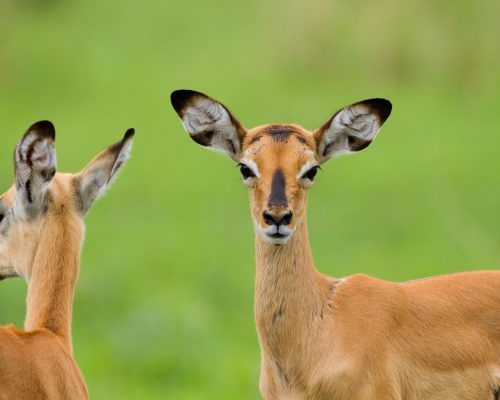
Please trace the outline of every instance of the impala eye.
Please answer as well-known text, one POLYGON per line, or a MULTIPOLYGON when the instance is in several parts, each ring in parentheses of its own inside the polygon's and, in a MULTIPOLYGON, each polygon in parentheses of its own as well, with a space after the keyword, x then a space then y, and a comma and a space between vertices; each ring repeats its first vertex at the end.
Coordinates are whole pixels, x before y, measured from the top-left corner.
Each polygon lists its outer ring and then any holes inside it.
POLYGON ((255 177, 255 175, 253 171, 247 166, 244 164, 241 163, 237 165, 239 165, 240 171, 242 175, 244 180, 248 179, 249 178, 255 177))
POLYGON ((5 216, 5 215, 0 213, 0 224, 2 222, 5 216))
POLYGON ((321 167, 317 166, 315 166, 313 167, 303 174, 302 179, 307 179, 311 181, 314 181, 316 175, 318 170, 321 167))

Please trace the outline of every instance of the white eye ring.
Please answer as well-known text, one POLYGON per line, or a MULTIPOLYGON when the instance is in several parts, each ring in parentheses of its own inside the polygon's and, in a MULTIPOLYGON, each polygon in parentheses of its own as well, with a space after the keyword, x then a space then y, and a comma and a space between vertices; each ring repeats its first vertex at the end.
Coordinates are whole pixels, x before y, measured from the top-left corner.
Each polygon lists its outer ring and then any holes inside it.
MULTIPOLYGON (((260 173, 257 165, 253 160, 246 158, 242 158, 238 164, 239 167, 240 165, 240 170, 241 170, 243 166, 247 168, 253 173, 253 177, 260 177, 260 173)), ((246 179, 244 176, 244 180, 250 179, 252 177, 250 176, 249 175, 246 179)), ((243 170, 242 173, 243 175, 243 170)))
POLYGON ((299 172, 296 177, 296 179, 300 180, 305 178, 305 174, 313 168, 315 167, 319 168, 319 164, 315 161, 308 161, 302 166, 299 172))

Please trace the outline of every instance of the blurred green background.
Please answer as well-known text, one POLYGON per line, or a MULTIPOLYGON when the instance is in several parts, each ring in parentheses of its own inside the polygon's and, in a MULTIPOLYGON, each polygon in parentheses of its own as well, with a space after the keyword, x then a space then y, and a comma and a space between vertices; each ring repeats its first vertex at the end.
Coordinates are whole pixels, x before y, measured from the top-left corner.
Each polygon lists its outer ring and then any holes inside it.
MULTIPOLYGON (((317 269, 335 277, 361 272, 396 281, 477 268, 497 268, 500 264, 500 131, 498 124, 500 105, 500 2, 493 0, 399 2, 395 0, 361 1, 278 0, 232 1, 0 0, 0 118, 1 122, 0 177, 5 190, 12 182, 12 150, 23 131, 36 120, 51 119, 56 125, 59 170, 76 172, 102 148, 120 139, 127 127, 137 128, 133 156, 111 191, 89 213, 79 281, 76 292, 73 323, 75 353, 94 399, 258 399, 259 348, 253 321, 254 241, 245 188, 232 161, 198 147, 185 134, 168 101, 172 89, 187 88, 202 91, 224 102, 247 127, 272 122, 296 122, 312 130, 344 104, 370 97, 387 97, 394 103, 393 113, 375 143, 359 155, 336 159, 326 164, 309 196, 309 228, 317 269)), ((24 281, 11 279, 0 283, 0 323, 14 322, 22 327, 26 289, 24 281)))

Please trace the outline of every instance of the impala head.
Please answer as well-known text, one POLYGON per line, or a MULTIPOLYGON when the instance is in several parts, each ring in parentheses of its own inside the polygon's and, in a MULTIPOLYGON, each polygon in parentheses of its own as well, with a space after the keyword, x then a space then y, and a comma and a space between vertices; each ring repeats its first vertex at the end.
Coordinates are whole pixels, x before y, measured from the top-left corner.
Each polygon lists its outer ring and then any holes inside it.
POLYGON ((171 97, 172 105, 180 117, 184 127, 194 141, 203 146, 221 151, 238 163, 245 184, 250 190, 251 209, 256 231, 268 242, 274 244, 284 244, 293 234, 301 222, 305 211, 308 188, 312 186, 319 166, 333 156, 362 150, 372 142, 380 128, 391 112, 391 103, 383 99, 370 99, 347 106, 338 111, 317 129, 311 132, 297 125, 289 124, 269 124, 246 130, 224 105, 201 93, 187 90, 179 90, 172 93, 171 97))
POLYGON ((82 171, 76 174, 56 173, 55 132, 53 125, 48 121, 40 121, 31 126, 22 137, 16 147, 14 155, 14 166, 15 178, 14 183, 0 198, 0 279, 13 276, 29 276, 31 266, 42 241, 51 243, 55 249, 63 243, 50 242, 51 233, 61 225, 67 226, 72 233, 83 236, 83 218, 94 202, 106 189, 128 156, 134 131, 128 130, 122 140, 98 154, 82 171))

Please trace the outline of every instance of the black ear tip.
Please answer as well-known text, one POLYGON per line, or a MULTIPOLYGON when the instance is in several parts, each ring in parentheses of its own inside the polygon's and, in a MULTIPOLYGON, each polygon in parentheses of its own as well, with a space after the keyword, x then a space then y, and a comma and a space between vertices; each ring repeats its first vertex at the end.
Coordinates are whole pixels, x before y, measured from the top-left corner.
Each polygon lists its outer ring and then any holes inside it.
POLYGON ((46 120, 42 120, 37 122, 30 126, 26 132, 26 134, 30 133, 35 132, 42 137, 53 140, 55 139, 55 130, 54 126, 50 121, 46 120))
POLYGON ((377 113, 380 119, 381 123, 385 122, 386 119, 390 116, 392 109, 392 104, 389 100, 381 98, 373 98, 375 99, 366 100, 364 103, 366 104, 377 113))
POLYGON ((123 139, 123 141, 125 141, 129 140, 133 138, 135 134, 135 129, 133 128, 129 128, 125 133, 123 139))
POLYGON ((179 89, 181 90, 176 90, 172 92, 170 97, 171 103, 176 112, 180 114, 186 105, 193 97, 197 96, 204 97, 209 97, 197 91, 183 89, 179 89))

